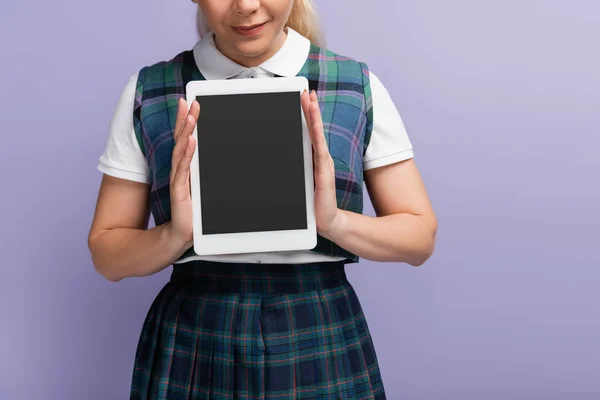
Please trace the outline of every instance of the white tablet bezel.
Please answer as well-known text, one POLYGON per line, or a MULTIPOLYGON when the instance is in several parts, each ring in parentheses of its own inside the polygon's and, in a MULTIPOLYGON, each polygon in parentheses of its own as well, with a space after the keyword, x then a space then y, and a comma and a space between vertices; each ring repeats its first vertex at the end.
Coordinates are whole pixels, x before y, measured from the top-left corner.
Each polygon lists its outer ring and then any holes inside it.
MULTIPOLYGON (((190 177, 193 223, 193 230, 194 252, 198 255, 215 255, 283 251, 306 250, 313 249, 317 243, 317 236, 314 206, 314 186, 312 146, 305 118, 301 108, 298 109, 302 120, 303 149, 304 161, 307 225, 307 229, 297 230, 290 230, 203 235, 202 226, 200 189, 201 185, 198 161, 198 139, 197 124, 194 128, 193 135, 196 142, 196 148, 191 162, 190 177)), ((205 96, 211 95, 269 93, 278 92, 298 92, 299 97, 304 90, 308 90, 308 80, 303 77, 280 77, 272 78, 191 81, 186 86, 186 97, 189 106, 198 95, 205 96)), ((202 108, 198 117, 202 119, 202 108)))

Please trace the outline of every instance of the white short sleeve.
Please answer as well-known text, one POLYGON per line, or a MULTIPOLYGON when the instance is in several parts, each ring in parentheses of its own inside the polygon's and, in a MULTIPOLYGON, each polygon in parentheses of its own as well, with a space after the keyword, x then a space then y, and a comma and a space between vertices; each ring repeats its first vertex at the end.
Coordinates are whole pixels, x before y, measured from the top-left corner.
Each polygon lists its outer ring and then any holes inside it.
POLYGON ((403 122, 388 92, 376 75, 370 72, 370 83, 372 95, 373 111, 373 126, 371 138, 366 151, 363 162, 363 169, 366 170, 375 168, 406 160, 414 157, 413 148, 403 122))
POLYGON ((146 160, 136 139, 133 122, 133 113, 135 94, 138 74, 134 74, 129 80, 126 86, 122 92, 112 119, 110 126, 109 134, 104 151, 100 158, 97 169, 105 174, 120 178, 143 183, 150 183, 149 171, 146 160))

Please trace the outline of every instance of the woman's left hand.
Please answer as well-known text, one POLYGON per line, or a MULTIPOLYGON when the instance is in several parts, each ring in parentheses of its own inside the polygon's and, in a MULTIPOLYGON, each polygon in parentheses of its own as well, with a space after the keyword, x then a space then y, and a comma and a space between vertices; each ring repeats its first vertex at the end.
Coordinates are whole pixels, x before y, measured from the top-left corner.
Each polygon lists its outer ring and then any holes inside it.
POLYGON ((327 238, 328 234, 336 224, 339 217, 340 211, 337 206, 335 180, 335 169, 333 160, 329 152, 327 143, 324 134, 322 119, 316 94, 313 90, 310 94, 305 90, 301 96, 301 102, 310 135, 313 151, 313 161, 315 188, 315 209, 317 232, 327 238))

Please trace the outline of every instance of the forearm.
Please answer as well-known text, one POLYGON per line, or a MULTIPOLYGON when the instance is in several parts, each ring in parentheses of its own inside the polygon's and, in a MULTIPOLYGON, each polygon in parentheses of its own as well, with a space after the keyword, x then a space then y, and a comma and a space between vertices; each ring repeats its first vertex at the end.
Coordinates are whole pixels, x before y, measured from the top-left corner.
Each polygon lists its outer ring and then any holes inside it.
POLYGON ((108 280, 115 281, 130 277, 148 276, 163 270, 175 261, 189 248, 190 244, 181 243, 173 239, 170 230, 170 224, 166 223, 147 230, 124 228, 111 229, 100 233, 90 240, 89 245, 93 262, 97 271, 108 280))
POLYGON ((380 217, 367 216, 343 210, 339 210, 337 221, 329 232, 322 235, 358 257, 374 261, 387 262, 405 262, 414 266, 422 265, 431 255, 434 249, 436 228, 423 217, 410 214, 398 214, 380 217))

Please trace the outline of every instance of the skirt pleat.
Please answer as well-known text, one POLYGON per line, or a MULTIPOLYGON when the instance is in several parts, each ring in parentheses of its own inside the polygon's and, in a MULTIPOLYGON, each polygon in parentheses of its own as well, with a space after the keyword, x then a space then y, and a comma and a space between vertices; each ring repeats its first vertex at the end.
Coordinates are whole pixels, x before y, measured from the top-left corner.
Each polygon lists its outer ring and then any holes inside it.
POLYGON ((259 265, 194 262, 183 266, 175 266, 171 279, 160 292, 148 311, 137 347, 131 393, 131 400, 265 400, 298 399, 333 400, 386 399, 371 336, 356 294, 346 278, 343 263, 328 263, 293 265, 259 265))

